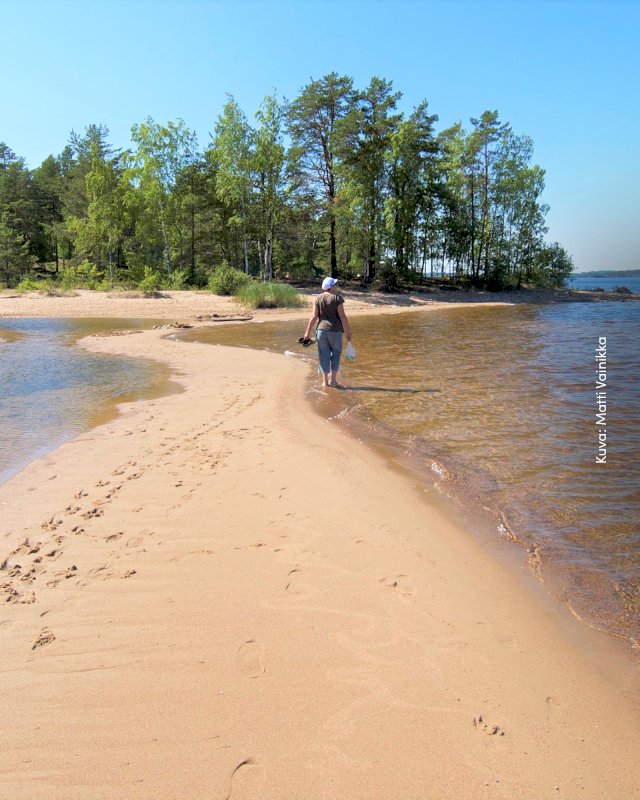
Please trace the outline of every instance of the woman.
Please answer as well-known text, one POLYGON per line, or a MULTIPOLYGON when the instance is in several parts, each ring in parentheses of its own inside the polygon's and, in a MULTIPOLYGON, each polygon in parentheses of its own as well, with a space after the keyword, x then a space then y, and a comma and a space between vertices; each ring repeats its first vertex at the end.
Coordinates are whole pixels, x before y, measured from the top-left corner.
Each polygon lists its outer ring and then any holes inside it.
POLYGON ((338 280, 327 276, 322 283, 322 293, 316 299, 314 305, 314 312, 308 323, 303 339, 306 344, 310 338, 313 327, 317 324, 316 335, 320 368, 323 374, 323 387, 345 388, 337 380, 342 348, 342 337, 345 332, 349 343, 352 338, 350 326, 344 308, 344 297, 338 293, 337 286, 338 280))

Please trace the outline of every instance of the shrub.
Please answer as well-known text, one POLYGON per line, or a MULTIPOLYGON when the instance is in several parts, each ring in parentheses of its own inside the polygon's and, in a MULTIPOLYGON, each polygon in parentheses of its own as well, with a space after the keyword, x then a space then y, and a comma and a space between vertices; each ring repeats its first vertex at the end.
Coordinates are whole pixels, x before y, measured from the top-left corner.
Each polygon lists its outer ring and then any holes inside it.
POLYGON ((265 308, 298 307, 304 305, 304 301, 295 288, 287 284, 277 283, 264 284, 252 282, 235 291, 235 296, 243 304, 253 308, 265 308))
POLYGON ((209 279, 208 284, 208 289, 218 295, 231 295, 236 293, 240 288, 249 284, 252 279, 243 272, 231 267, 225 260, 217 267, 209 279))
POLYGON ((144 278, 138 283, 138 289, 146 295, 153 295, 157 293, 161 283, 160 275, 147 266, 144 272, 144 278))
POLYGON ((77 276, 74 267, 66 267, 61 271, 60 284, 62 288, 66 290, 69 289, 76 288, 77 284, 77 276))
POLYGON ((51 288, 50 282, 45 280, 39 280, 35 281, 29 278, 24 278, 16 287, 16 291, 20 293, 33 292, 49 292, 51 288))
POLYGON ((79 288, 92 289, 96 289, 101 281, 101 275, 96 264, 91 263, 85 258, 83 261, 74 266, 67 267, 62 271, 60 283, 63 290, 79 288))
POLYGON ((179 269, 174 271, 169 275, 164 277, 162 281, 162 288, 172 290, 183 290, 187 287, 188 281, 188 274, 186 270, 179 269))
POLYGON ((391 263, 387 262, 382 262, 375 277, 375 281, 377 288, 384 292, 393 292, 398 290, 400 285, 398 273, 391 263))

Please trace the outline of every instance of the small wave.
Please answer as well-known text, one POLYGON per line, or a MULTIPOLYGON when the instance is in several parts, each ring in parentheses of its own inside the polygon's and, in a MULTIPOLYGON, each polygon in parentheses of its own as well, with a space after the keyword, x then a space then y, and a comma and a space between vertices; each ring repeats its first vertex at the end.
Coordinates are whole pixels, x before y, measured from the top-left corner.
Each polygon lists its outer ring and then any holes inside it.
POLYGON ((346 407, 334 415, 327 418, 330 420, 335 420, 344 419, 351 415, 355 411, 361 406, 355 405, 350 407, 346 407))
POLYGON ((434 461, 432 461, 431 466, 431 470, 437 475, 439 479, 444 480, 450 480, 450 475, 446 468, 434 461))
POLYGON ((500 535, 512 541, 517 541, 517 538, 503 517, 500 520, 497 528, 500 535))

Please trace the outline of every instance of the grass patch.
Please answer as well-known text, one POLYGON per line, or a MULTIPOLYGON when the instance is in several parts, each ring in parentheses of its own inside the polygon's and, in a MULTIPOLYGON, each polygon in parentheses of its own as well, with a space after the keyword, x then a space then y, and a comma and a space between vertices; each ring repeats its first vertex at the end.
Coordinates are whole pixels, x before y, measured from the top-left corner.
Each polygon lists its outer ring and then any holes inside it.
POLYGON ((34 280, 25 278, 16 286, 14 291, 20 294, 33 293, 37 293, 44 296, 51 297, 72 297, 77 296, 77 292, 68 290, 58 284, 53 283, 47 280, 34 280))
POLYGON ((132 289, 123 289, 115 288, 105 295, 109 298, 118 299, 164 299, 168 296, 157 290, 144 291, 132 289))
POLYGON ((253 282, 239 288, 234 294, 237 300, 244 305, 253 308, 291 308, 304 306, 305 302, 295 288, 287 284, 277 283, 264 283, 253 282))

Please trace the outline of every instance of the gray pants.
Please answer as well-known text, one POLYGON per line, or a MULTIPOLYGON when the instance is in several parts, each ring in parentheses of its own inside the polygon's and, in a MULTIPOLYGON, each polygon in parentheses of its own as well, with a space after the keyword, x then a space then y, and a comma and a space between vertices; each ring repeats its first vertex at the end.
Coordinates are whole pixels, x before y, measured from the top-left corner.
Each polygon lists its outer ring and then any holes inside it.
POLYGON ((337 372, 339 368, 342 348, 342 332, 335 332, 318 329, 316 335, 320 367, 323 373, 333 372, 337 372))

